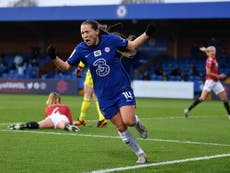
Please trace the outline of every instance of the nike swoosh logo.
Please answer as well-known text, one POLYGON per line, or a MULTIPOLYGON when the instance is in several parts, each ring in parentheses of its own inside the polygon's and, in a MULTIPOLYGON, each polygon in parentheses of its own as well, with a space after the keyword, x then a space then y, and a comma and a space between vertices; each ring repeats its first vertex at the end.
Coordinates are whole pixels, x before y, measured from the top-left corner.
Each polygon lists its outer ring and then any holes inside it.
POLYGON ((90 54, 86 54, 88 55, 85 55, 85 58, 88 58, 90 54))

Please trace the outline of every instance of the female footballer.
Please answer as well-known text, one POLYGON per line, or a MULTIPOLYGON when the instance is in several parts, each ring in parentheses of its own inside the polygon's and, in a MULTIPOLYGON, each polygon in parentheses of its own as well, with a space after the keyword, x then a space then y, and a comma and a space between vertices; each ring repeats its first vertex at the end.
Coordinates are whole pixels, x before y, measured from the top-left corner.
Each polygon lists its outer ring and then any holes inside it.
POLYGON ((205 47, 201 47, 200 50, 207 54, 206 65, 206 80, 200 97, 195 100, 189 107, 190 108, 185 109, 184 112, 185 117, 188 118, 189 114, 190 111, 197 105, 202 102, 206 100, 210 92, 212 91, 222 100, 226 110, 228 114, 228 118, 230 119, 230 108, 227 97, 226 93, 223 86, 220 81, 220 79, 222 79, 226 77, 226 75, 224 74, 218 74, 218 63, 216 57, 216 49, 214 46, 210 46, 206 48, 205 47))
POLYGON ((68 59, 64 61, 56 55, 55 47, 49 46, 47 50, 48 54, 58 69, 64 72, 69 70, 73 66, 77 67, 77 66, 81 60, 85 65, 89 67, 92 77, 94 85, 94 90, 99 102, 100 108, 106 119, 109 119, 116 127, 121 138, 131 149, 138 157, 137 163, 147 163, 147 157, 145 153, 139 145, 136 139, 128 129, 129 126, 135 126, 137 130, 142 138, 147 138, 147 131, 143 125, 141 124, 139 119, 135 114, 135 106, 136 108, 135 97, 131 87, 129 78, 122 66, 119 58, 117 54, 117 49, 123 51, 133 51, 140 47, 155 31, 155 27, 149 24, 145 31, 145 32, 138 37, 133 41, 129 41, 116 35, 108 33, 105 33, 100 30, 98 22, 93 20, 86 20, 81 25, 81 34, 83 41, 75 47, 72 53, 68 59))
POLYGON ((47 101, 46 102, 48 106, 45 109, 45 114, 46 118, 38 122, 29 122, 25 123, 15 124, 10 125, 10 129, 14 130, 33 129, 56 128, 70 131, 77 132, 81 130, 76 126, 72 126, 72 117, 70 109, 67 105, 63 104, 61 104, 61 99, 59 94, 55 92, 51 92, 48 97, 47 101))

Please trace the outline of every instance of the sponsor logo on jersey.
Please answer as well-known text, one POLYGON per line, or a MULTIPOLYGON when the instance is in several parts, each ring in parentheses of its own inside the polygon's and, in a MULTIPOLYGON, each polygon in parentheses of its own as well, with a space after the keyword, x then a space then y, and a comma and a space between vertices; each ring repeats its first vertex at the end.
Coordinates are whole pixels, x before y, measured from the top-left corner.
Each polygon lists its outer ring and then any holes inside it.
POLYGON ((97 50, 95 51, 94 52, 94 56, 97 57, 102 55, 102 54, 101 50, 97 50))
POLYGON ((106 53, 110 52, 110 48, 109 47, 105 47, 105 49, 104 49, 106 53))
POLYGON ((94 60, 93 66, 94 66, 96 70, 95 71, 98 76, 103 77, 107 76, 110 72, 110 68, 109 65, 106 64, 106 60, 102 58, 97 59, 95 62, 94 60))
POLYGON ((210 61, 209 59, 207 63, 208 67, 211 67, 212 63, 211 59, 210 61))

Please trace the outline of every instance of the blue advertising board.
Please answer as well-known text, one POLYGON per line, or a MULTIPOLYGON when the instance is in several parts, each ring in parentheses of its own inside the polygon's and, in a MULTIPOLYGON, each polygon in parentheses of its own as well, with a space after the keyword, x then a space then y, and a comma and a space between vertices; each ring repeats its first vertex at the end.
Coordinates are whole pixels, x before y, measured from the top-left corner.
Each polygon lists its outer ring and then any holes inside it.
POLYGON ((72 95, 77 95, 78 93, 78 84, 77 80, 60 80, 44 79, 46 80, 40 79, 0 79, 0 93, 11 93, 30 94, 48 94, 53 91, 57 92, 61 94, 72 95))

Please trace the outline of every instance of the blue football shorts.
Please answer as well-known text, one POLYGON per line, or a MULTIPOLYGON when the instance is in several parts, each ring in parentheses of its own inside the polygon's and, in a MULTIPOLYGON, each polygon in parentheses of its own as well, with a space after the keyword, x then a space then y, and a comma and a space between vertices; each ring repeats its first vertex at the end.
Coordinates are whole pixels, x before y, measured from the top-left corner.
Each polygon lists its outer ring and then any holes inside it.
POLYGON ((131 105, 136 105, 135 96, 134 96, 132 88, 130 87, 131 88, 126 88, 123 92, 119 93, 116 97, 108 99, 106 99, 98 98, 99 103, 100 107, 102 113, 106 119, 111 119, 119 110, 122 106, 131 105))

